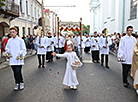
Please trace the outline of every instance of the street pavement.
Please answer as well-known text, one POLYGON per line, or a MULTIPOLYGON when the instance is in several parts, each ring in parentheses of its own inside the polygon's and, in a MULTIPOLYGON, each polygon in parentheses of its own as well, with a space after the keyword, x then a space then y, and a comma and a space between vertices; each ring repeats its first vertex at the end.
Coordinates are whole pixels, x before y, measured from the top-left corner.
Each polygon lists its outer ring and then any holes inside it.
POLYGON ((122 82, 121 66, 117 61, 115 56, 110 54, 109 59, 109 63, 110 69, 107 69, 103 67, 98 63, 92 63, 90 54, 85 54, 84 52, 83 60, 84 64, 81 68, 77 70, 77 74, 80 85, 79 85, 77 90, 71 90, 67 87, 62 85, 62 81, 63 79, 66 66, 66 62, 65 58, 60 58, 62 59, 56 60, 54 57, 54 62, 46 63, 46 68, 44 69, 39 69, 37 68, 38 64, 37 56, 36 55, 25 59, 25 64, 23 67, 23 74, 25 85, 25 90, 13 91, 14 85, 15 87, 12 71, 10 67, 5 68, 0 70, 0 102, 138 102, 138 97, 135 93, 135 91, 132 85, 133 85, 133 81, 131 77, 128 78, 130 84, 130 88, 124 88, 122 82))

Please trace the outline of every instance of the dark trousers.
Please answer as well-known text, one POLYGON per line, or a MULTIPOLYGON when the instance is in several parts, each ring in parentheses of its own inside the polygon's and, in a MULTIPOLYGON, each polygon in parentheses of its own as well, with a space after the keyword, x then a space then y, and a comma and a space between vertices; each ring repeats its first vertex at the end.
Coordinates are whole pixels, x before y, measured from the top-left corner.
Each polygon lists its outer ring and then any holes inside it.
POLYGON ((91 51, 92 56, 92 60, 94 60, 98 61, 99 59, 99 51, 97 50, 95 51, 91 51))
POLYGON ((38 55, 39 65, 45 66, 44 65, 45 59, 45 55, 40 55, 38 55), (42 65, 41 62, 41 56, 42 56, 42 65))
MULTIPOLYGON (((108 67, 108 55, 105 55, 105 66, 108 67)), ((101 65, 103 65, 104 61, 104 54, 101 54, 101 65)))
POLYGON ((131 66, 130 64, 122 64, 122 71, 123 79, 123 83, 127 83, 126 84, 128 83, 127 79, 128 75, 129 70, 130 72, 131 66))
POLYGON ((49 51, 51 52, 47 52, 46 56, 46 60, 53 60, 53 54, 52 56, 53 51, 49 51))
POLYGON ((20 84, 18 83, 23 83, 23 79, 21 71, 22 67, 22 65, 13 65, 11 66, 14 74, 15 83, 18 84, 16 83, 20 84))
POLYGON ((88 53, 90 51, 90 47, 85 47, 84 50, 84 52, 88 53))

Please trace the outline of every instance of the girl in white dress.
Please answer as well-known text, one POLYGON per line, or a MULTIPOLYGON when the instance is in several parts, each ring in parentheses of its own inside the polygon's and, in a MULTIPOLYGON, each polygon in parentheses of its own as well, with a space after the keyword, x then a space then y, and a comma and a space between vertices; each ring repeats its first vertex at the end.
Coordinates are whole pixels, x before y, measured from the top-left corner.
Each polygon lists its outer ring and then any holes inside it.
POLYGON ((69 86, 71 90, 72 89, 77 89, 77 85, 79 85, 79 82, 78 82, 76 74, 76 70, 73 69, 71 65, 71 60, 74 64, 74 62, 77 62, 81 63, 76 54, 73 50, 74 50, 73 45, 71 42, 71 41, 66 45, 68 45, 67 48, 67 52, 66 52, 63 54, 59 54, 53 53, 54 57, 56 55, 58 57, 66 57, 67 59, 66 70, 63 81, 63 85, 69 86))

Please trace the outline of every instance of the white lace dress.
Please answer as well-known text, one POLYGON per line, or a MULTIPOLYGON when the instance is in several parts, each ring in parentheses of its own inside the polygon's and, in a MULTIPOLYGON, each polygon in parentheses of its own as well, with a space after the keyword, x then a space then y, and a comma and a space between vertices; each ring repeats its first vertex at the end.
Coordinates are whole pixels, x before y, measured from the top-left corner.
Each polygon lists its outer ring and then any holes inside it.
POLYGON ((78 60, 76 57, 76 53, 74 52, 67 52, 63 54, 56 54, 57 57, 66 57, 67 59, 66 69, 63 81, 63 85, 71 86, 75 86, 79 84, 78 79, 77 81, 76 70, 72 69, 70 59, 70 57, 72 57, 72 61, 73 63, 78 60))

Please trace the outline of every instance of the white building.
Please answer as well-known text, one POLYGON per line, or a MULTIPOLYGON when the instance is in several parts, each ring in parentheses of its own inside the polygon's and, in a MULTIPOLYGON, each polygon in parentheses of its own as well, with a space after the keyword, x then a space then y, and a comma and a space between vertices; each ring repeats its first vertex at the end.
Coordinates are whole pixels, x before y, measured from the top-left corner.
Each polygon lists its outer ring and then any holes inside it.
POLYGON ((42 12, 41 14, 41 4, 36 0, 5 0, 6 5, 5 8, 6 9, 7 9, 11 8, 10 9, 8 13, 8 17, 7 15, 7 11, 6 10, 2 13, 0 13, 0 31, 1 31, 0 35, 1 37, 5 35, 3 34, 10 32, 8 31, 9 27, 13 27, 13 26, 17 27, 19 31, 18 32, 20 36, 23 36, 23 34, 28 35, 28 34, 32 34, 36 33, 34 29, 35 26, 38 26, 38 21, 41 16, 42 12), (11 5, 13 4, 14 4, 12 8, 11 5), (5 17, 6 15, 7 17, 5 17))
POLYGON ((138 25, 137 27, 138 19, 138 9, 137 4, 138 0, 91 0, 90 3, 91 20, 90 28, 90 32, 92 35, 94 31, 97 31, 101 33, 104 28, 107 28, 109 33, 117 32, 121 33, 125 32, 127 26, 130 25, 134 26, 134 30, 137 31, 138 31, 138 25))

